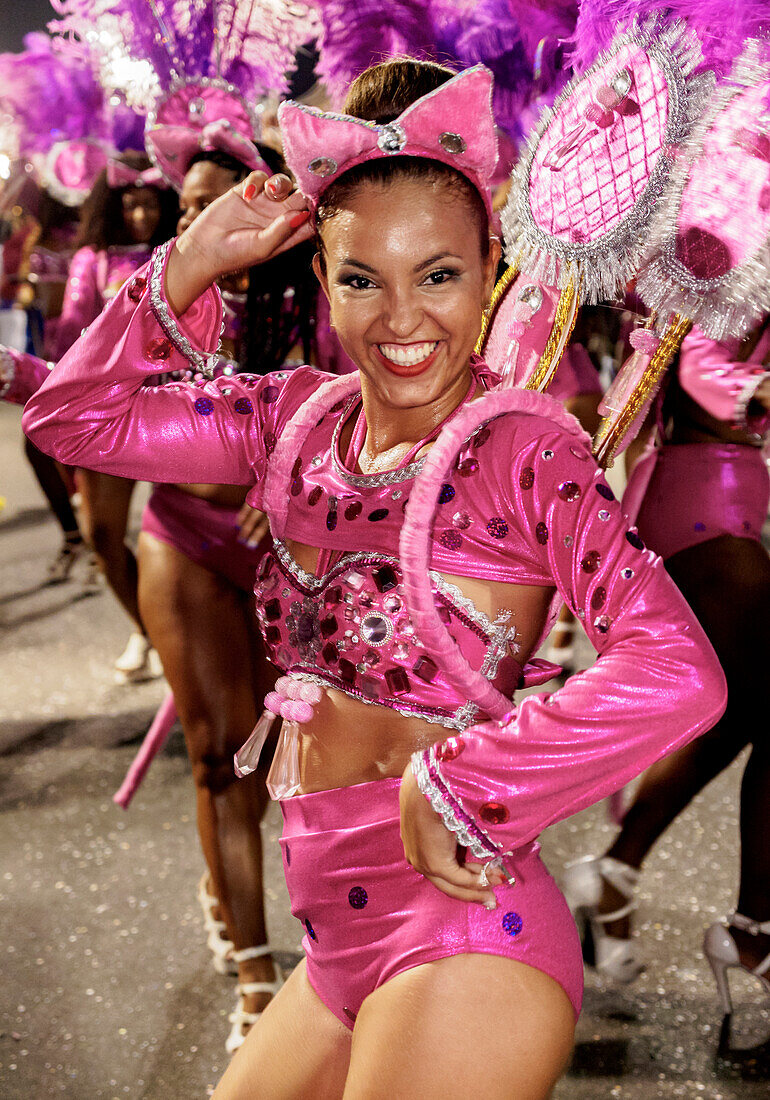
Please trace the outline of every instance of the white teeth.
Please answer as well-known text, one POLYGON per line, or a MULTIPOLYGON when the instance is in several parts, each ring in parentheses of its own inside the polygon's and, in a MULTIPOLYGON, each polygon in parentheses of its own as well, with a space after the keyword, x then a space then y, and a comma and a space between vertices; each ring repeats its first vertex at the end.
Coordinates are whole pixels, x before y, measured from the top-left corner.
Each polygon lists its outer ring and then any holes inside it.
POLYGON ((416 365, 428 358, 436 348, 438 341, 406 345, 392 344, 379 344, 378 348, 383 356, 390 361, 398 365, 416 365))

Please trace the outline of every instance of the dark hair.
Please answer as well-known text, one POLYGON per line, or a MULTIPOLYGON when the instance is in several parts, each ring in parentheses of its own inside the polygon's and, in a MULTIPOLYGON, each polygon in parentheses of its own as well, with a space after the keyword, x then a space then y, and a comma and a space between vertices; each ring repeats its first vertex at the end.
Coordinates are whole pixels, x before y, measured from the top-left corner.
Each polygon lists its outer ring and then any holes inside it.
MULTIPOLYGON (((320 200, 316 212, 316 224, 319 230, 326 221, 335 216, 350 197, 361 185, 373 183, 385 186, 395 181, 420 181, 447 187, 466 200, 473 210, 474 220, 477 224, 482 255, 489 256, 489 218, 481 195, 467 177, 442 162, 423 157, 394 156, 365 162, 350 169, 331 184, 320 200)), ((399 117, 407 107, 444 84, 456 75, 454 71, 438 63, 408 58, 395 58, 368 68, 352 83, 342 109, 347 115, 384 125, 399 117)), ((318 249, 323 263, 323 243, 319 233, 318 249)))
MULTIPOLYGON (((107 172, 102 170, 81 210, 81 225, 76 244, 78 248, 89 245, 99 250, 133 243, 124 223, 122 202, 123 194, 132 189, 131 185, 112 189, 107 182, 107 172)), ((161 215, 156 231, 148 243, 150 247, 155 247, 173 236, 178 218, 178 198, 172 189, 153 188, 159 197, 161 215)), ((125 153, 119 158, 121 162, 138 171, 143 171, 151 166, 148 157, 137 153, 125 153)))
MULTIPOLYGON (((242 368, 257 374, 265 374, 282 366, 292 348, 300 343, 305 361, 310 360, 318 285, 312 269, 312 260, 316 246, 310 242, 282 253, 265 263, 252 267, 249 271, 246 312, 246 329, 240 354, 242 368)), ((194 164, 208 162, 232 172, 236 183, 246 178, 251 169, 229 153, 214 150, 197 152, 189 162, 188 171, 194 164)), ((257 151, 272 173, 288 172, 282 156, 269 146, 257 143, 257 151)))

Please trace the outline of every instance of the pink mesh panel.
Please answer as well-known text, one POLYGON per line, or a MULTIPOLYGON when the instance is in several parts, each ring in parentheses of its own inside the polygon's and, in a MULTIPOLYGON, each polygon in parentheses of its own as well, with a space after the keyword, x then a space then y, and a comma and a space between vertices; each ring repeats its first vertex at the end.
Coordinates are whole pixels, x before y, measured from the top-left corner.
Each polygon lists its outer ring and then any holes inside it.
POLYGON ((566 241, 583 244, 598 239, 620 222, 631 210, 647 184, 663 146, 668 112, 668 89, 660 66, 640 47, 629 43, 576 87, 569 99, 559 107, 539 144, 532 166, 529 192, 531 209, 536 224, 545 232, 566 241), (601 104, 607 96, 601 92, 623 68, 631 73, 634 81, 626 98, 611 115, 611 124, 607 127, 608 113, 601 104), (574 150, 559 157, 556 152, 566 143, 574 150), (556 158, 556 170, 548 166, 556 158))
POLYGON ((682 196, 677 227, 676 256, 697 278, 716 278, 748 259, 764 244, 770 232, 770 144, 760 131, 756 121, 764 115, 768 85, 762 85, 739 92, 719 115, 705 137, 701 153, 692 168, 682 196))

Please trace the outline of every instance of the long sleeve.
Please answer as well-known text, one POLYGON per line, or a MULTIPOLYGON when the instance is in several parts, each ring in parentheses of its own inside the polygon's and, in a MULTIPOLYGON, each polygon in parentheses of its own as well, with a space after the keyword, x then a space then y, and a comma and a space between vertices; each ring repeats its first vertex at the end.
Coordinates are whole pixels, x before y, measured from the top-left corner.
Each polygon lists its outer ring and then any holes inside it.
POLYGON ((462 843, 482 859, 507 853, 534 838, 546 827, 612 793, 658 759, 713 726, 723 711, 726 699, 725 679, 710 643, 660 561, 626 525, 621 509, 585 447, 555 430, 544 434, 514 455, 507 501, 514 522, 530 532, 531 546, 600 654, 592 668, 571 678, 555 693, 529 696, 501 722, 485 722, 413 756, 413 767, 422 791, 462 843))
POLYGON ((65 288, 61 313, 57 319, 55 331, 55 357, 60 358, 77 341, 81 333, 101 313, 103 302, 98 286, 98 275, 99 253, 91 247, 87 246, 78 250, 72 258, 65 288))
POLYGON ((23 419, 24 431, 40 449, 66 463, 137 480, 247 484, 261 478, 275 425, 287 410, 287 392, 303 400, 317 383, 316 372, 282 372, 257 378, 250 375, 224 376, 212 381, 172 381, 158 387, 144 384, 147 378, 160 372, 186 372, 207 370, 218 343, 223 313, 218 291, 210 288, 179 320, 173 315, 163 295, 163 271, 170 244, 159 248, 148 265, 138 271, 58 364, 27 405, 23 419), (286 383, 297 373, 299 385, 286 383))
POLYGON ((769 345, 768 336, 761 338, 752 356, 745 362, 736 359, 739 341, 720 342, 709 340, 697 329, 693 329, 683 343, 680 355, 679 378, 682 388, 709 413, 718 419, 761 434, 770 426, 767 413, 752 414, 751 402, 758 385, 768 376, 768 368, 762 364, 763 355, 767 353, 769 345))
POLYGON ((0 397, 7 402, 22 405, 34 394, 53 368, 53 363, 29 354, 19 352, 0 344, 0 397))

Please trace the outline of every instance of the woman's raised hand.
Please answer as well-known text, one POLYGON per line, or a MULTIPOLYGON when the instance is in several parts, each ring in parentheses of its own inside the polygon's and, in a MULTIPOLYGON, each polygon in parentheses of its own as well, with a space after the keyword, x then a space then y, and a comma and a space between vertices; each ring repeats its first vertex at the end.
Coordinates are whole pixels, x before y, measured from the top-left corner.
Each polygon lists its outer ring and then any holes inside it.
POLYGON ((266 261, 281 252, 312 237, 313 231, 305 198, 298 192, 291 190, 292 185, 286 176, 278 175, 269 178, 262 172, 252 172, 249 176, 212 203, 178 239, 171 253, 166 270, 165 285, 166 296, 173 311, 180 316, 219 277, 266 261))

